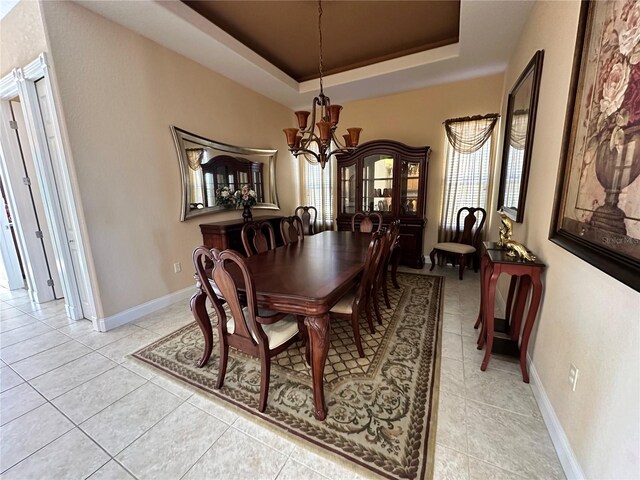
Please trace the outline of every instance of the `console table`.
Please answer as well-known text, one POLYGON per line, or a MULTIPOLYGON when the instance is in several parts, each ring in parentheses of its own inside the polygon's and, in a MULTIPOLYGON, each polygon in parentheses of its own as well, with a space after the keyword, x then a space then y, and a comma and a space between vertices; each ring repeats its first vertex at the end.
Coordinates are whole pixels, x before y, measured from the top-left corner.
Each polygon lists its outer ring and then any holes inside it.
MULTIPOLYGON (((215 248, 219 250, 232 249, 244 255, 245 251, 241 238, 241 231, 244 224, 243 219, 232 220, 219 222, 200 224, 200 228, 203 239, 203 245, 210 249, 215 248)), ((255 217, 253 221, 268 221, 273 227, 277 246, 284 245, 280 230, 280 224, 281 216, 272 216, 268 217, 255 217)))
POLYGON ((498 248, 495 243, 484 242, 485 251, 481 263, 481 305, 476 327, 482 324, 482 328, 478 342, 478 349, 486 348, 481 370, 486 371, 492 352, 514 355, 519 357, 524 382, 529 383, 526 357, 529 338, 535 321, 542 294, 541 272, 546 267, 543 263, 536 261, 530 262, 506 255, 506 251, 498 248), (496 284, 501 273, 512 275, 506 307, 505 319, 494 318, 495 296, 496 284), (522 322, 524 316, 528 297, 531 290, 531 299, 524 326, 522 322))

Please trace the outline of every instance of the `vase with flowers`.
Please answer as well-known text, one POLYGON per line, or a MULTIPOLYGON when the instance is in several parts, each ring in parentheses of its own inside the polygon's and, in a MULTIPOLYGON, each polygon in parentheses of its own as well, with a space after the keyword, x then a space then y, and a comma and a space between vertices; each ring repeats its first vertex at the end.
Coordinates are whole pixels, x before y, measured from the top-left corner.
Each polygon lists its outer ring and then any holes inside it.
POLYGON ((591 62, 597 66, 594 80, 591 84, 586 99, 587 120, 586 124, 587 130, 585 158, 587 164, 594 162, 597 181, 604 189, 604 203, 594 200, 595 209, 589 223, 594 226, 624 235, 626 231, 624 220, 627 214, 618 205, 621 192, 637 179, 640 172, 640 4, 635 0, 624 1, 602 4, 605 15, 601 32, 591 62))
POLYGON ((216 190, 216 205, 221 206, 227 209, 235 208, 236 204, 236 199, 235 195, 228 186, 222 186, 216 190))
POLYGON ((251 221, 252 219, 251 207, 257 204, 257 195, 255 191, 248 186, 243 186, 241 190, 237 190, 234 195, 235 201, 238 207, 242 206, 244 210, 242 215, 245 222, 251 221))

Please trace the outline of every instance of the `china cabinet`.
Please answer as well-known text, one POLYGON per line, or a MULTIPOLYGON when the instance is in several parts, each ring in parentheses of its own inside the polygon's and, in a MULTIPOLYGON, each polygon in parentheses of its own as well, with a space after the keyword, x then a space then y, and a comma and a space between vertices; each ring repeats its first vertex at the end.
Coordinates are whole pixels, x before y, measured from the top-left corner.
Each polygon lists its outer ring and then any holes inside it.
POLYGON ((400 263, 415 268, 422 268, 424 261, 422 248, 425 224, 424 220, 427 178, 427 168, 430 151, 430 146, 412 147, 393 140, 375 140, 363 144, 351 153, 337 156, 337 183, 338 213, 337 220, 338 230, 351 230, 351 217, 358 211, 381 212, 384 226, 397 217, 401 220, 400 241, 400 263))
POLYGON ((207 206, 216 206, 215 195, 219 188, 226 186, 233 192, 244 187, 251 187, 256 193, 257 202, 263 202, 263 187, 262 174, 263 164, 259 162, 252 162, 246 159, 239 158, 226 155, 219 155, 207 163, 202 165, 202 170, 206 195, 205 200, 207 206))

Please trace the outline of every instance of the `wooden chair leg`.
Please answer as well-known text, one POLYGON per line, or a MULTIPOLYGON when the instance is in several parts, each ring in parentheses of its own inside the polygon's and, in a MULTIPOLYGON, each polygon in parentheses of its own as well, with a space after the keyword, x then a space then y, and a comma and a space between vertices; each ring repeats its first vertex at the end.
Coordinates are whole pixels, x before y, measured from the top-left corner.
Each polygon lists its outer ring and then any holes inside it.
POLYGON ((463 278, 463 272, 465 268, 466 264, 466 255, 460 255, 459 258, 459 279, 462 280, 463 278))
POLYGON ((270 374, 270 366, 271 364, 269 352, 262 352, 261 357, 261 373, 260 394, 258 410, 263 413, 266 408, 266 406, 268 395, 269 384, 270 374))
POLYGON ((374 309, 377 321, 379 325, 382 325, 382 320, 380 312, 379 302, 378 295, 376 291, 374 291, 373 294, 373 299, 374 309))
MULTIPOLYGON (((200 359, 197 363, 197 367, 203 367, 208 361, 212 352, 213 347, 212 326, 209 316, 206 309, 206 294, 202 292, 198 292, 192 296, 190 302, 191 310, 202 332, 205 342, 205 347, 202 355, 200 359)), ((218 313, 218 319, 222 318, 218 313)))
POLYGON ((370 305, 370 298, 366 297, 368 298, 365 298, 365 311, 367 320, 371 333, 374 334, 375 332, 374 324, 373 324, 370 305))
POLYGON ((437 253, 436 249, 434 249, 430 252, 429 256, 431 261, 431 266, 430 271, 432 271, 434 269, 436 261, 436 253, 437 253))
POLYGON ((399 265, 400 259, 400 247, 394 249, 391 260, 391 275, 392 283, 395 289, 399 289, 400 287, 397 280, 397 270, 399 265))
POLYGON ((383 278, 382 285, 383 295, 385 302, 386 307, 389 309, 391 308, 390 302, 388 294, 388 290, 386 276, 386 272, 383 278))
POLYGON ((365 356, 364 353, 361 341, 359 327, 359 312, 354 311, 351 318, 352 322, 352 326, 354 337, 354 339, 359 356, 362 358, 365 356))
POLYGON ((220 358, 218 378, 216 384, 216 389, 220 389, 223 385, 224 380, 226 372, 228 360, 228 353, 229 347, 226 341, 220 340, 220 358))

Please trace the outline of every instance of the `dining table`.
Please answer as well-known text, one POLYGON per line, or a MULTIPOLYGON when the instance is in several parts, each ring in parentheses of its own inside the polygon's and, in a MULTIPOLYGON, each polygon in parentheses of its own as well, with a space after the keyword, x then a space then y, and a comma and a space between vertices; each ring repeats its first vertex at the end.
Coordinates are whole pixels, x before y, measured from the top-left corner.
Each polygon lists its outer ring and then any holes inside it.
MULTIPOLYGON (((304 322, 307 329, 313 390, 314 414, 318 420, 325 420, 327 413, 323 381, 324 367, 330 344, 330 310, 357 282, 359 275, 363 270, 367 250, 372 234, 346 231, 325 231, 314 235, 304 237, 302 241, 279 247, 245 259, 254 281, 258 308, 304 316, 304 322)), ((192 312, 205 337, 205 350, 199 366, 206 364, 212 352, 212 326, 206 307, 206 294, 200 286, 191 301, 192 312)))

